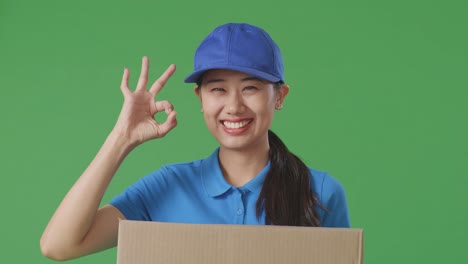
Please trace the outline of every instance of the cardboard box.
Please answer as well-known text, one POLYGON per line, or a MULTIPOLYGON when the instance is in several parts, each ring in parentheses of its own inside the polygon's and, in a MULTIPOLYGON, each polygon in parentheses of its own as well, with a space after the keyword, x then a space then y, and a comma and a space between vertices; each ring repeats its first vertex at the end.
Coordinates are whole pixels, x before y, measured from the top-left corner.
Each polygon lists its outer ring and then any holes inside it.
POLYGON ((171 264, 255 264, 299 264, 303 263, 332 264, 363 264, 363 231, 359 229, 269 226, 227 225, 186 224, 133 221, 120 220, 118 243, 117 264, 152 264, 156 263, 171 264))

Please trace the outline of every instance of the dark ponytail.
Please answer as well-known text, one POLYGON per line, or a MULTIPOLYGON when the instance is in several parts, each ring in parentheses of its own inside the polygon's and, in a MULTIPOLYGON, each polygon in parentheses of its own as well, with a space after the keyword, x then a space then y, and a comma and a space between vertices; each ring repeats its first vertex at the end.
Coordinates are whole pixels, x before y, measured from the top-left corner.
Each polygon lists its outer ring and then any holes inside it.
POLYGON ((270 163, 270 170, 266 177, 256 205, 257 218, 263 209, 265 210, 267 224, 276 225, 299 226, 320 226, 320 220, 316 207, 323 208, 315 193, 311 188, 311 183, 312 179, 308 168, 297 156, 290 152, 278 136, 269 129, 268 134, 270 149, 269 153, 270 163))

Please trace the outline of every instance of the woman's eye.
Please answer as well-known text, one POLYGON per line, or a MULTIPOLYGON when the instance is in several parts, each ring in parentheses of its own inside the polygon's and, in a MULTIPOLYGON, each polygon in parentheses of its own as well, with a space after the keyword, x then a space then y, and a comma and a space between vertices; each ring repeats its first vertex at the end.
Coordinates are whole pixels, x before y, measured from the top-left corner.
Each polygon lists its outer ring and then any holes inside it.
POLYGON ((220 92, 224 91, 224 88, 212 88, 211 91, 214 92, 220 92))
POLYGON ((258 88, 254 86, 248 86, 243 89, 249 91, 258 90, 258 88))

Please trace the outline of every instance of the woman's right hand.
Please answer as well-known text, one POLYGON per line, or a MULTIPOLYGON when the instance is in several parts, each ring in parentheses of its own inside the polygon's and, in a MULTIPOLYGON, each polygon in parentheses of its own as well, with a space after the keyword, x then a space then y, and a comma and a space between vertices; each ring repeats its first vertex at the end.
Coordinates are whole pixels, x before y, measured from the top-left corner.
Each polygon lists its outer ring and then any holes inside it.
POLYGON ((146 87, 148 80, 149 59, 145 56, 142 60, 142 66, 140 75, 136 89, 133 92, 128 86, 129 74, 129 70, 125 67, 121 84, 121 88, 124 98, 124 103, 117 122, 113 130, 118 135, 125 138, 133 148, 144 142, 155 138, 159 138, 164 136, 177 125, 176 114, 170 101, 156 101, 157 96, 167 81, 175 71, 176 68, 174 64, 170 65, 166 70, 153 84, 148 91, 146 87), (166 121, 162 123, 155 120, 155 114, 163 111, 168 115, 166 121))
POLYGON ((146 89, 149 64, 148 58, 144 57, 139 81, 135 91, 129 90, 128 85, 129 73, 127 69, 124 70, 121 89, 125 99, 121 113, 115 126, 94 159, 66 195, 50 220, 41 238, 41 251, 47 257, 58 260, 65 260, 85 255, 115 246, 117 242, 119 219, 125 219, 124 215, 116 208, 110 205, 99 208, 103 196, 111 180, 122 162, 131 149, 141 143, 154 138, 162 137, 177 125, 176 112, 168 101, 155 101, 156 96, 175 70, 175 65, 171 65, 154 83, 149 90, 146 89), (154 115, 164 110, 168 115, 167 120, 160 124, 154 119, 154 115))

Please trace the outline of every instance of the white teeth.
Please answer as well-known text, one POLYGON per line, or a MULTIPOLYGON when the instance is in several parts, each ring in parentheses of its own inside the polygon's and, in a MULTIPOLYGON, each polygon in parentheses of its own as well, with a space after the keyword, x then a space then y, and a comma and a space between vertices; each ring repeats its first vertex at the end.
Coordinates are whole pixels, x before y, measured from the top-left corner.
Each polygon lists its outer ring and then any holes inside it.
POLYGON ((251 122, 249 121, 235 122, 231 122, 225 121, 223 123, 227 128, 236 129, 241 128, 245 126, 249 123, 251 122))

